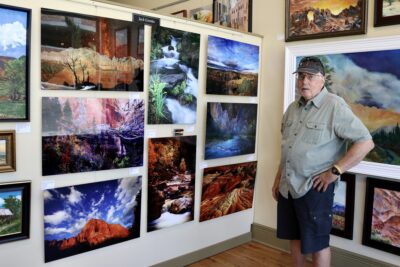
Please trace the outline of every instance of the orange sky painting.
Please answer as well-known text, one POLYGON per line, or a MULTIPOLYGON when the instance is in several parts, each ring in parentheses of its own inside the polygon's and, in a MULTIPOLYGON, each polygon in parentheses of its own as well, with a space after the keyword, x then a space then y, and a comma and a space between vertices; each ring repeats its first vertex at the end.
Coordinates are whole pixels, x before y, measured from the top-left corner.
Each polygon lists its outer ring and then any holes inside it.
POLYGON ((339 14, 342 10, 352 5, 352 6, 356 6, 358 0, 290 0, 290 14, 292 14, 296 11, 302 10, 302 9, 306 7, 310 7, 324 9, 329 8, 334 15, 335 15, 339 14))

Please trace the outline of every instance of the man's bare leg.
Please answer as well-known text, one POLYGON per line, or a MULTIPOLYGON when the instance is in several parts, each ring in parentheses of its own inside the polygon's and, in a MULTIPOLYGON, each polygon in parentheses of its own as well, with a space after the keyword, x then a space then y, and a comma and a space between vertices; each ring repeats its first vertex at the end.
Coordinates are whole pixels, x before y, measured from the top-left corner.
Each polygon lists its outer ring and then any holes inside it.
POLYGON ((303 267, 305 266, 306 258, 301 252, 301 245, 300 240, 291 240, 290 243, 291 254, 294 267, 303 267))
POLYGON ((331 254, 330 247, 328 247, 312 254, 313 263, 313 267, 328 267, 330 266, 331 258, 331 254))

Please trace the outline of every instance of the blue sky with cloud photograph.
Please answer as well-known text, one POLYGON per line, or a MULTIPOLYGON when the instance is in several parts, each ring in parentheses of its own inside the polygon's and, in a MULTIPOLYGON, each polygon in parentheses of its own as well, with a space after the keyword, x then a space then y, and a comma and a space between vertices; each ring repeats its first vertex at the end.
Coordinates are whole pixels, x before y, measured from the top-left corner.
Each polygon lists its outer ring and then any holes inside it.
POLYGON ((18 58, 26 54, 27 30, 27 13, 22 11, 18 11, 0 7, 0 37, 1 35, 0 44, 0 56, 5 56, 9 57, 18 58))

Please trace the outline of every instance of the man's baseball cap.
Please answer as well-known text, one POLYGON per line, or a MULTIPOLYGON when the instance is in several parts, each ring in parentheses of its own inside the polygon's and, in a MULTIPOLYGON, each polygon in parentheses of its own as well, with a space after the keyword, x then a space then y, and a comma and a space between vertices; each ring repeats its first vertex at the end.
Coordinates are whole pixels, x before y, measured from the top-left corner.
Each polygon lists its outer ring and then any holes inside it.
POLYGON ((296 73, 303 72, 312 74, 316 74, 320 73, 325 76, 325 72, 324 67, 322 63, 319 58, 315 57, 303 57, 300 62, 297 69, 293 74, 296 73))

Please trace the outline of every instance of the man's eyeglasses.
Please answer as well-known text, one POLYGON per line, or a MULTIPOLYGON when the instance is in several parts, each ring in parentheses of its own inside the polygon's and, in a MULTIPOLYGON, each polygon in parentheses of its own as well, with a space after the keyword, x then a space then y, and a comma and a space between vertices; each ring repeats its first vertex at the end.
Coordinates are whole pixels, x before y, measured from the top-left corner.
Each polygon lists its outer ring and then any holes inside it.
POLYGON ((322 77, 322 75, 318 74, 301 73, 296 73, 296 76, 297 80, 301 80, 302 81, 306 79, 306 77, 309 81, 313 81, 317 79, 317 77, 322 77))

